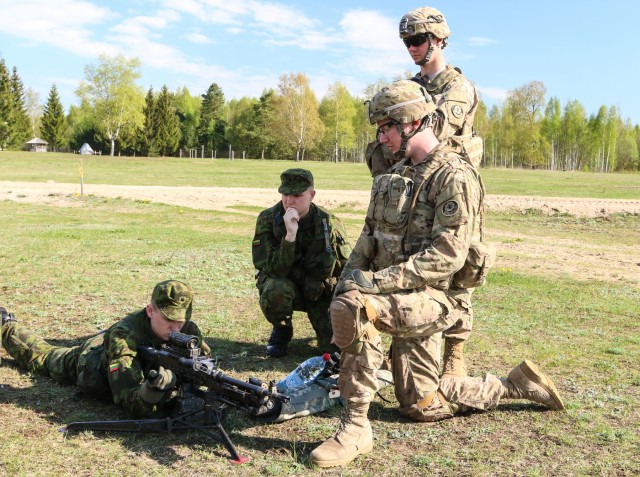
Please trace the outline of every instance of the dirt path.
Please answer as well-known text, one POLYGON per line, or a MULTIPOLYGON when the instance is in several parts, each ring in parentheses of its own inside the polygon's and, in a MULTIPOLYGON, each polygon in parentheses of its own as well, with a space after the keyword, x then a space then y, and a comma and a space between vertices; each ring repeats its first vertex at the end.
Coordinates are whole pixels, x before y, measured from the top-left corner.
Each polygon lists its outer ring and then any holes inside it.
MULTIPOLYGON (((621 246, 605 252, 599 247, 582 243, 577 240, 559 240, 550 237, 533 239, 523 235, 488 229, 490 239, 500 243, 498 266, 546 275, 569 275, 575 278, 588 280, 594 278, 614 282, 622 281, 640 287, 640 257, 635 248, 621 246)), ((228 211, 235 206, 265 206, 276 202, 280 197, 277 191, 268 189, 200 187, 128 186, 85 184, 83 190, 84 195, 142 200, 199 209, 228 211)), ((495 211, 507 210, 524 211, 528 209, 538 209, 550 214, 566 213, 578 216, 596 217, 619 213, 640 214, 640 200, 625 200, 531 197, 487 195, 486 206, 495 211)), ((64 207, 80 206, 81 202, 75 200, 80 193, 80 184, 16 182, 0 182, 0 200, 10 200, 18 202, 47 204, 64 207)), ((355 209, 366 209, 369 199, 369 191, 351 191, 319 190, 315 202, 330 209, 345 205, 355 209)))
MULTIPOLYGON (((226 210, 230 207, 242 205, 253 206, 261 206, 279 200, 279 195, 276 190, 249 188, 136 186, 124 186, 93 184, 84 184, 83 193, 88 195, 149 201, 208 210, 226 210)), ((575 198, 531 197, 488 195, 486 199, 486 206, 493 211, 538 209, 550 213, 568 213, 573 215, 594 217, 620 213, 640 214, 640 200, 591 199, 575 198)), ((76 202, 69 199, 81 193, 79 184, 56 183, 10 182, 0 182, 0 200, 13 200, 19 202, 44 203, 71 207, 76 202)), ((360 209, 366 208, 369 200, 369 191, 322 190, 317 192, 316 201, 319 205, 329 208, 347 204, 360 209)))

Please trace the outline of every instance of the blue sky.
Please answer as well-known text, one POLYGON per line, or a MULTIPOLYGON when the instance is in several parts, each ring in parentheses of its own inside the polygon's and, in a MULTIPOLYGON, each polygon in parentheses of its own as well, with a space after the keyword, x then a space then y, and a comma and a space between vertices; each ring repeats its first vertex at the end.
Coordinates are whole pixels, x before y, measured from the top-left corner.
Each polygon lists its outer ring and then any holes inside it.
MULTIPOLYGON (((152 85, 156 91, 166 84, 171 90, 186 86, 193 95, 202 94, 213 81, 222 87, 226 98, 259 97, 265 87, 276 87, 280 74, 306 72, 319 99, 330 84, 340 81, 359 97, 366 85, 417 69, 396 33, 400 16, 422 4, 411 1, 335 0, 310 1, 274 0, 0 0, 0 53, 9 67, 16 66, 25 86, 35 89, 44 103, 53 82, 57 85, 65 108, 79 101, 73 93, 84 76, 84 65, 95 63, 100 52, 138 57, 143 63, 140 85, 146 90, 152 85)), ((548 99, 552 96, 559 98, 563 107, 570 100, 577 100, 593 115, 601 105, 618 107, 623 118, 640 125, 640 98, 638 72, 640 3, 627 1, 560 1, 512 2, 462 0, 427 4, 443 11, 453 33, 444 54, 448 62, 461 68, 467 77, 475 83, 488 107, 501 103, 507 92, 534 80, 545 83, 548 99)))

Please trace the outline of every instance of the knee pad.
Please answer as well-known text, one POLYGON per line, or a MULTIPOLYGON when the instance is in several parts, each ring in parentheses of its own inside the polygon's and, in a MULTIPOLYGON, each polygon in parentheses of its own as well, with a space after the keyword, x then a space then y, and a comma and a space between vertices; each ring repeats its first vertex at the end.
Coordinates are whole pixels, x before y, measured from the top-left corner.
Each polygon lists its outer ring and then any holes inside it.
POLYGON ((360 292, 348 292, 339 296, 333 300, 330 306, 330 313, 333 332, 338 347, 342 350, 355 355, 359 354, 364 343, 373 341, 379 334, 373 323, 374 317, 369 316, 371 313, 364 312, 366 307, 363 303, 354 296, 360 292))

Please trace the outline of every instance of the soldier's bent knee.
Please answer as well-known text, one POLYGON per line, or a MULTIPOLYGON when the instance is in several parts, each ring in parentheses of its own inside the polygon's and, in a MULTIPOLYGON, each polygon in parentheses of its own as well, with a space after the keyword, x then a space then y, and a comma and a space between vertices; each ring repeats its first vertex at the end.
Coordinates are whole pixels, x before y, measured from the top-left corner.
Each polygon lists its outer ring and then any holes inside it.
POLYGON ((330 305, 330 313, 333 332, 338 347, 342 350, 352 354, 359 354, 365 342, 370 342, 379 334, 372 322, 367 317, 363 306, 360 301, 356 300, 351 291, 335 298, 330 305))

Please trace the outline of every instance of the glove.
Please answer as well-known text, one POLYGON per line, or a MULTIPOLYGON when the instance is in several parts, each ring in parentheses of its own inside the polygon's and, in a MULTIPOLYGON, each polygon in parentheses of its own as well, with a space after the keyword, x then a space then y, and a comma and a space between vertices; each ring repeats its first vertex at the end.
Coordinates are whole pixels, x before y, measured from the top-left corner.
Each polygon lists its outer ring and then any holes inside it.
POLYGON ((148 374, 146 381, 142 385, 140 389, 140 397, 146 402, 150 404, 155 404, 161 401, 167 392, 171 391, 176 386, 177 379, 174 373, 169 369, 160 366, 158 370, 151 370, 148 374))
POLYGON ((336 296, 352 290, 357 290, 364 294, 380 294, 381 292, 374 277, 374 272, 368 271, 363 271, 355 268, 350 274, 341 279, 336 288, 336 296))

